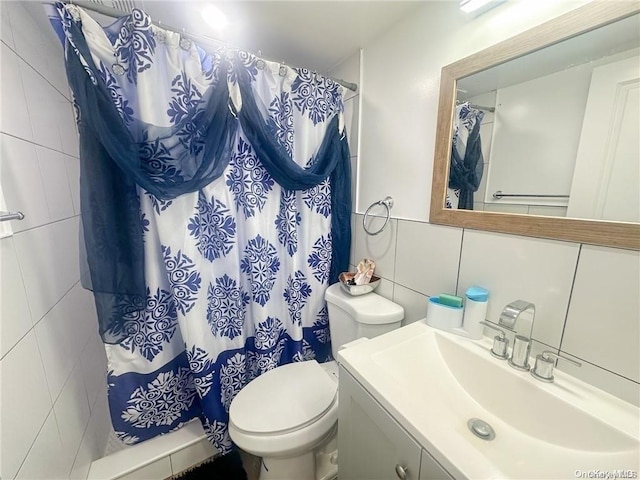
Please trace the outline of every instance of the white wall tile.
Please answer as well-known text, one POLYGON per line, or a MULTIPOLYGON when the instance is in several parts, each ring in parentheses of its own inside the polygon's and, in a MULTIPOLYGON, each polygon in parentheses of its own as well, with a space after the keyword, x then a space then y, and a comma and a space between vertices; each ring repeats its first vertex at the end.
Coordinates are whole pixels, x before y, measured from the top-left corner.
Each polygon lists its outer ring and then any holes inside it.
MULTIPOLYGON (((93 451, 92 450, 92 443, 89 439, 90 435, 88 429, 77 453, 71 472, 70 471, 69 478, 73 480, 86 480, 88 477, 92 461, 98 457, 98 453, 93 451)), ((90 477, 94 480, 111 480, 104 477, 90 477)))
MULTIPOLYGON (((15 222, 11 220, 7 220, 0 223, 0 239, 9 237, 13 236, 12 222, 15 222)), ((1 183, 0 184, 0 210, 7 212, 8 209, 5 201, 1 183)))
POLYGON ((0 147, 1 151, 0 163, 1 173, 0 178, 7 208, 11 211, 21 211, 26 217, 20 221, 12 221, 13 232, 18 232, 48 223, 50 219, 48 208, 35 147, 30 143, 17 138, 2 134, 0 147))
POLYGON ((172 474, 171 464, 169 457, 165 457, 148 465, 128 474, 118 478, 121 480, 155 480, 169 478, 172 474))
POLYGON ((66 104, 60 106, 60 122, 58 126, 60 134, 62 146, 62 151, 67 154, 75 157, 79 157, 79 139, 75 121, 75 114, 71 103, 67 102, 66 104))
POLYGON ((62 146, 59 128, 60 124, 65 122, 65 115, 69 102, 38 73, 25 62, 20 59, 19 64, 21 77, 24 85, 30 122, 35 142, 61 152, 62 146))
POLYGON ((561 349, 594 364, 623 376, 636 382, 640 382, 640 355, 638 345, 640 334, 640 252, 584 245, 581 250, 561 349))
POLYGON ((90 420, 87 427, 87 431, 94 439, 96 448, 99 453, 94 459, 100 458, 104 456, 109 434, 113 428, 112 426, 108 401, 107 390, 106 385, 98 396, 96 401, 94 404, 90 420))
POLYGON ((78 255, 78 216, 14 235, 14 239, 33 319, 36 323, 79 279, 78 255))
POLYGON ((625 401, 640 407, 640 384, 604 369, 571 355, 566 352, 561 352, 565 355, 581 363, 580 367, 574 365, 561 359, 558 362, 557 369, 577 378, 625 401))
POLYGON ((54 405, 54 410, 63 446, 64 446, 64 452, 62 460, 64 464, 66 473, 70 472, 72 466, 81 443, 90 414, 89 405, 82 375, 80 364, 78 362, 69 377, 54 405))
POLYGON ((57 151, 38 146, 36 150, 46 197, 50 220, 55 221, 70 217, 75 214, 67 173, 67 157, 57 151))
POLYGON ((428 298, 427 296, 407 288, 397 283, 394 288, 394 294, 393 301, 404 307, 405 315, 402 324, 403 326, 425 318, 428 298))
POLYGON ((65 156, 66 162, 68 180, 75 214, 80 215, 80 168, 79 159, 71 156, 65 156))
MULTIPOLYGON (((111 424, 107 402, 106 387, 99 396, 86 428, 83 438, 70 474, 70 478, 74 480, 87 478, 93 461, 103 457, 108 437, 111 424)), ((90 478, 96 480, 104 478, 110 480, 114 477, 107 477, 99 475, 91 475, 90 478)))
MULTIPOLYGON (((32 37, 38 37, 39 47, 37 63, 28 62, 37 70, 65 97, 70 100, 69 90, 64 63, 64 58, 62 44, 55 33, 45 12, 39 2, 22 2, 24 8, 27 12, 28 18, 27 20, 32 30, 34 27, 39 29, 39 35, 35 35, 31 34, 32 37)), ((20 41, 16 39, 16 50, 22 57, 20 41)))
POLYGON ((526 205, 500 204, 494 203, 485 203, 484 207, 484 211, 498 212, 503 213, 526 214, 528 213, 528 206, 526 205))
POLYGON ((34 333, 30 332, 0 361, 1 399, 0 421, 2 428, 0 432, 1 444, 0 456, 2 460, 0 467, 0 477, 7 479, 13 479, 45 421, 52 405, 48 390, 42 362, 34 333))
POLYGON ((537 206, 529 206, 528 213, 531 215, 551 216, 562 217, 566 217, 567 211, 567 207, 542 206, 537 206))
POLYGON ((83 350, 92 331, 96 331, 97 325, 92 297, 77 284, 79 278, 78 257, 78 217, 68 218, 79 213, 79 181, 78 154, 78 140, 62 58, 62 51, 39 2, 1 2, 1 99, 2 128, 0 177, 8 208, 23 211, 26 220, 13 223, 15 236, 0 243, 2 267, 1 292, 3 298, 0 348, 2 377, 1 433, 2 437, 0 477, 13 479, 22 463, 18 478, 68 478, 73 465, 73 477, 86 478, 91 461, 103 455, 110 425, 106 396, 104 349, 100 361, 100 350, 83 350), (92 397, 94 407, 90 411, 87 389, 92 397), (52 410, 52 392, 56 401, 52 410))
POLYGON ((196 465, 204 461, 217 454, 218 452, 215 447, 206 439, 170 455, 172 472, 175 475, 196 465))
MULTIPOLYGON (((394 288, 395 286, 393 282, 387 278, 381 277, 381 281, 380 285, 376 288, 375 293, 383 297, 393 301, 394 288)), ((354 270, 355 272, 355 267, 354 270)))
POLYGON ((80 287, 77 283, 39 322, 35 327, 35 330, 43 359, 51 396, 55 400, 60 394, 62 389, 79 359, 89 336, 91 324, 85 321, 81 305, 78 300, 82 292, 80 287))
POLYGON ((497 323, 500 314, 505 305, 514 300, 521 299, 534 303, 536 307, 533 335, 535 339, 554 347, 558 347, 567 310, 578 254, 579 246, 572 243, 488 233, 471 230, 465 230, 464 234, 457 295, 463 295, 467 288, 473 285, 481 286, 489 290, 489 301, 487 318, 497 323))
POLYGON ((13 34, 12 34, 8 8, 7 7, 6 2, 0 2, 0 39, 5 43, 11 48, 14 48, 13 34))
POLYGON ((14 52, 3 44, 0 44, 0 97, 2 101, 0 105, 0 129, 4 132, 22 138, 30 140, 33 138, 28 114, 26 97, 20 73, 19 65, 20 61, 14 52))
POLYGON ((36 68, 44 69, 44 63, 41 52, 45 42, 40 35, 34 35, 34 25, 33 20, 24 5, 27 2, 11 1, 6 1, 6 11, 8 12, 11 23, 15 48, 18 54, 24 59, 36 68))
POLYGON ((20 480, 55 480, 68 478, 68 470, 64 464, 64 451, 60 437, 54 413, 50 413, 40 431, 25 461, 20 469, 16 478, 20 480))
MULTIPOLYGON (((368 258, 376 261, 376 267, 375 271, 376 275, 392 280, 394 278, 397 223, 396 219, 390 219, 383 232, 374 236, 368 234, 364 231, 362 223, 363 215, 357 215, 355 229, 355 265, 364 258, 368 258)), ((382 225, 383 218, 377 217, 370 219, 368 215, 367 220, 367 227, 372 231, 379 229, 382 225)))
POLYGON ((5 238, 0 240, 0 299, 3 299, 0 303, 0 359, 32 328, 32 323, 21 273, 16 255, 14 243, 12 238, 5 238))
POLYGON ((61 45, 54 32, 42 7, 39 2, 12 2, 7 2, 12 29, 16 52, 35 69, 39 71, 54 85, 61 85, 64 89, 67 81, 61 67, 63 60, 61 45))
MULTIPOLYGON (((81 355, 81 367, 90 407, 93 409, 94 404, 99 395, 104 389, 106 385, 107 361, 104 345, 96 331, 89 339, 81 355)), ((97 318, 93 322, 97 327, 97 318)), ((93 314, 95 319, 95 311, 93 314)))
POLYGON ((456 288, 458 269, 462 239, 462 229, 451 227, 445 227, 425 223, 399 220, 398 225, 395 282, 425 295, 437 295, 441 293, 454 293, 456 288))

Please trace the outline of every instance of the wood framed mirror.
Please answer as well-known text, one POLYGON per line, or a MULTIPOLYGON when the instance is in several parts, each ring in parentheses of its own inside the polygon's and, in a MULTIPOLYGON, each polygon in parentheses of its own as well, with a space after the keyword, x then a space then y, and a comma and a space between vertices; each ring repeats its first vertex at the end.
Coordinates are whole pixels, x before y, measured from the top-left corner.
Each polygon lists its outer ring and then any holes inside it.
MULTIPOLYGON (((615 221, 469 210, 446 208, 446 202, 452 143, 452 132, 456 107, 458 82, 470 76, 562 42, 631 17, 640 18, 640 3, 633 1, 607 2, 595 1, 518 35, 447 66, 442 69, 437 122, 436 141, 430 210, 430 223, 454 226, 489 231, 631 249, 640 250, 640 223, 633 221, 615 221)), ((637 202, 640 209, 640 198, 632 191, 628 202, 637 202)), ((636 155, 635 161, 640 163, 636 155)))

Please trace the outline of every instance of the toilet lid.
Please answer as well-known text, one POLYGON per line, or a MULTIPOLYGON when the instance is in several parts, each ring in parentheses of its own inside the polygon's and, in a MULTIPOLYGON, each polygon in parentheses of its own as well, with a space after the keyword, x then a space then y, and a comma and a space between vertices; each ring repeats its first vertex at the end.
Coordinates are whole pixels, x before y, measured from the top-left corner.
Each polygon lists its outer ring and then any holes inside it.
POLYGON ((229 410, 230 420, 237 429, 255 433, 275 433, 298 428, 309 423, 326 412, 335 400, 338 386, 314 359, 310 361, 298 362, 278 367, 253 380, 239 392, 232 402, 229 410))

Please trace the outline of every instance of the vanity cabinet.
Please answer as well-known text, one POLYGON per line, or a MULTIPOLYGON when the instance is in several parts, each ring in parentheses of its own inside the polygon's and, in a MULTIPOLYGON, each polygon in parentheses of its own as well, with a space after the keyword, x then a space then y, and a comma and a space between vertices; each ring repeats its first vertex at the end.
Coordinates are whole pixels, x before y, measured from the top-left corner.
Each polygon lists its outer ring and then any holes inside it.
POLYGON ((338 448, 339 456, 339 480, 448 480, 453 479, 390 415, 344 368, 340 367, 338 448))

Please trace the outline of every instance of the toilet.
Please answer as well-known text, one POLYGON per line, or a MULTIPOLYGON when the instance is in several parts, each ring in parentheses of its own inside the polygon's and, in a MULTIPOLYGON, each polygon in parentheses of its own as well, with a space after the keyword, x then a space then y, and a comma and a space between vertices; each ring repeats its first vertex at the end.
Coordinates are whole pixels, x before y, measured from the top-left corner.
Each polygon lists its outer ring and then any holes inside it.
MULTIPOLYGON (((259 480, 334 480, 337 475, 338 365, 335 361, 321 364, 314 360, 297 362, 278 367, 253 380, 240 391, 232 402, 229 411, 229 434, 239 448, 256 456, 263 457, 259 480)), ((327 288, 325 296, 328 306, 329 322, 333 357, 337 359, 337 352, 345 344, 363 337, 372 338, 398 328, 405 314, 402 307, 374 293, 358 296, 352 296, 343 291, 339 283, 327 288)))

